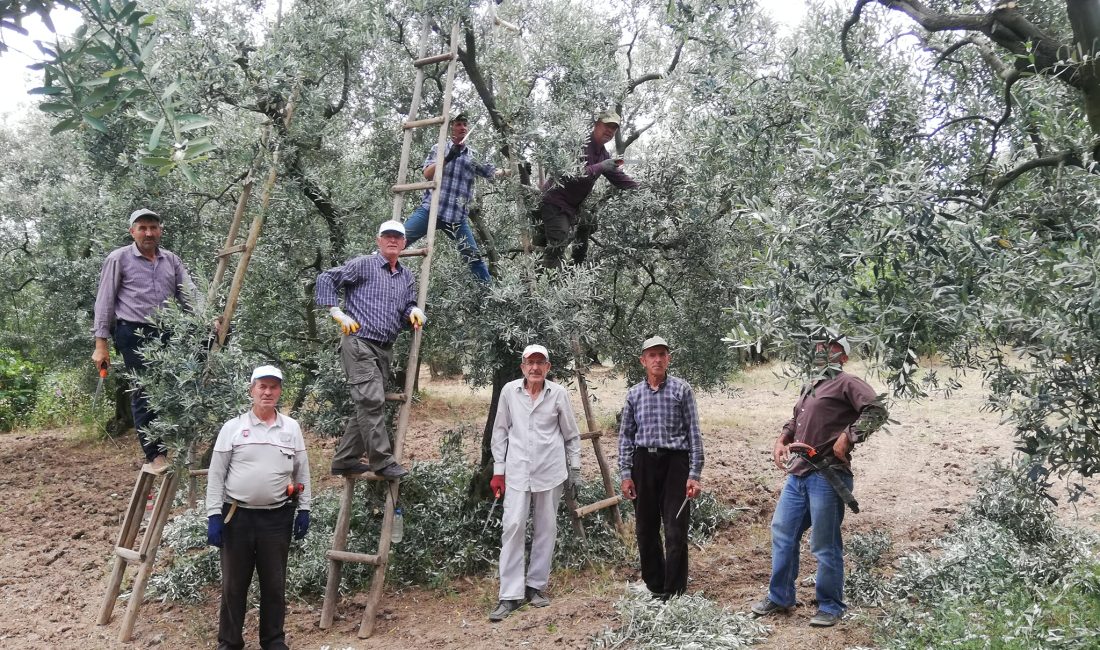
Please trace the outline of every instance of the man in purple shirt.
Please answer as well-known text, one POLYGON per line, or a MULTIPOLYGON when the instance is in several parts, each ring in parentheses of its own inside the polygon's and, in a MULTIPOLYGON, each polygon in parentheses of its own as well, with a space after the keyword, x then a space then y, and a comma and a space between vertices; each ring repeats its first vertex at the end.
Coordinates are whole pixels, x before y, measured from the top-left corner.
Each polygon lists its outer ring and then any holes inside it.
POLYGON ((800 541, 806 530, 812 527, 810 546, 818 564, 815 588, 818 610, 808 623, 816 627, 831 627, 839 621, 846 608, 843 599, 844 572, 842 542, 840 529, 846 505, 840 491, 851 493, 853 483, 849 453, 855 444, 863 442, 887 420, 887 413, 878 395, 866 382, 841 370, 851 350, 847 339, 836 331, 822 326, 811 336, 814 352, 815 373, 803 387, 790 420, 785 424, 773 447, 773 461, 778 468, 787 472, 788 476, 772 519, 772 572, 767 597, 752 606, 752 612, 760 616, 789 611, 796 603, 795 583, 798 571, 800 541), (826 468, 821 470, 796 453, 812 449, 815 463, 826 468), (833 487, 825 472, 832 472, 843 488, 833 487))
POLYGON ((619 435, 619 462, 623 497, 635 501, 636 534, 643 582, 653 596, 662 600, 685 592, 688 578, 688 535, 691 514, 686 502, 701 494, 701 476, 704 460, 703 444, 694 392, 686 381, 667 374, 671 358, 668 343, 658 335, 643 341, 640 361, 646 372, 646 379, 629 389, 623 410, 619 435))
MULTIPOLYGON (((144 368, 144 360, 139 350, 146 342, 159 338, 164 341, 168 335, 150 324, 149 317, 171 297, 187 309, 193 286, 190 275, 177 255, 160 247, 162 232, 161 216, 151 210, 143 208, 134 211, 129 218, 129 230, 134 242, 111 252, 103 263, 94 311, 94 328, 95 346, 92 360, 98 371, 104 372, 111 366, 107 340, 113 338, 115 348, 122 355, 126 370, 139 371, 144 368)), ((145 436, 146 427, 156 415, 149 409, 146 395, 139 389, 132 392, 131 409, 135 427, 147 461, 146 470, 161 474, 167 467, 166 448, 159 439, 148 440, 145 436)))
POLYGON ((337 447, 331 467, 333 475, 357 474, 372 471, 389 480, 401 478, 409 473, 393 457, 391 441, 384 422, 384 382, 390 371, 393 343, 407 323, 418 330, 425 322, 425 314, 417 305, 416 280, 408 269, 401 265, 398 258, 406 243, 405 230, 401 222, 390 220, 381 224, 377 236, 378 252, 353 258, 343 265, 322 272, 316 280, 316 304, 327 308, 344 333, 340 344, 341 362, 347 377, 355 410, 337 447), (343 293, 346 312, 338 306, 339 292, 343 293), (360 459, 366 453, 369 462, 365 464, 360 459))
POLYGON ((546 268, 561 268, 565 248, 576 239, 573 248, 573 263, 583 262, 586 254, 588 237, 597 229, 594 220, 579 217, 581 205, 591 192, 596 182, 601 175, 618 188, 631 189, 638 187, 638 183, 620 169, 624 161, 620 157, 612 158, 605 148, 606 144, 612 140, 619 128, 621 120, 617 113, 609 111, 599 114, 583 151, 584 169, 583 175, 561 179, 556 183, 547 186, 542 196, 539 215, 543 231, 536 239, 537 244, 545 245, 543 263, 546 268))

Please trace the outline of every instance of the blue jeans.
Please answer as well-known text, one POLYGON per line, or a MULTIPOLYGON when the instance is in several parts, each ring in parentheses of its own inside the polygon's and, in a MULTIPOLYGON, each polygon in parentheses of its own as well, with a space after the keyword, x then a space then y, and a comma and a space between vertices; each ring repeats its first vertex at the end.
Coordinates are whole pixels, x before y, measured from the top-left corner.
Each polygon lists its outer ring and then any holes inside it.
MULTIPOLYGON (((843 599, 844 576, 843 547, 840 528, 846 506, 824 477, 815 472, 803 477, 789 476, 776 507, 771 524, 772 544, 772 571, 768 595, 771 601, 783 607, 793 607, 796 601, 795 584, 799 567, 799 547, 803 533, 812 526, 810 546, 818 564, 815 592, 819 609, 829 614, 842 615, 846 608, 843 599)), ((853 483, 852 476, 841 472, 836 473, 851 490, 853 483)))
MULTIPOLYGON (((457 223, 448 223, 437 220, 436 229, 444 232, 447 236, 458 244, 458 250, 462 259, 467 263, 471 271, 480 282, 490 283, 490 276, 487 264, 482 258, 467 220, 457 223)), ((421 205, 405 220, 404 224, 406 231, 406 246, 411 247, 415 242, 424 237, 427 233, 429 209, 421 205)))

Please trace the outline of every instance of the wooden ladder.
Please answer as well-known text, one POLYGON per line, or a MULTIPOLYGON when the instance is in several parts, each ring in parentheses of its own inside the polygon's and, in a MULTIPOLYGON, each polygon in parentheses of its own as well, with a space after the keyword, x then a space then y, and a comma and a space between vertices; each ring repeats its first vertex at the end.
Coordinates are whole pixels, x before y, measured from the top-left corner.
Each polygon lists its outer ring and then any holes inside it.
POLYGON ((582 359, 582 350, 578 340, 574 339, 572 343, 575 369, 588 431, 580 436, 582 440, 591 440, 597 463, 601 473, 605 494, 605 498, 591 504, 580 507, 570 504, 575 521, 578 521, 587 515, 607 508, 611 508, 611 520, 621 536, 625 531, 619 505, 623 497, 616 492, 610 468, 600 443, 600 439, 605 433, 613 436, 617 434, 613 429, 605 432, 598 429, 591 405, 582 359))
MULTIPOLYGON (((459 23, 455 22, 451 27, 449 52, 427 55, 433 21, 425 17, 422 28, 417 58, 413 63, 417 70, 408 118, 403 125, 404 136, 397 183, 390 188, 394 194, 392 219, 400 221, 403 217, 405 193, 431 189, 432 193, 426 237, 426 247, 402 251, 401 256, 422 256, 417 305, 424 310, 429 285, 441 186, 445 164, 444 155, 449 126, 453 88, 458 55, 459 23), (414 128, 438 126, 436 171, 431 181, 407 182, 414 128), (418 119, 426 66, 447 62, 442 111, 440 116, 418 119)), ((368 599, 358 634, 359 638, 369 637, 373 633, 377 610, 381 600, 389 557, 395 509, 399 495, 400 481, 389 481, 377 554, 348 553, 346 547, 353 505, 356 480, 384 480, 379 476, 369 471, 363 474, 345 475, 345 485, 333 539, 332 549, 326 552, 329 570, 320 623, 322 630, 331 627, 339 597, 339 587, 343 564, 348 562, 372 564, 375 568, 368 599)), ((402 462, 404 439, 408 428, 423 332, 414 328, 406 372, 404 392, 386 395, 387 400, 401 402, 394 442, 394 459, 402 462)))
MULTIPOLYGON (((141 527, 148 494, 158 477, 143 468, 139 471, 132 496, 114 550, 113 566, 96 623, 103 626, 110 622, 128 564, 135 564, 137 568, 127 608, 118 637, 121 642, 130 642, 163 532, 182 474, 187 473, 189 507, 194 507, 196 500, 196 477, 206 474, 206 470, 194 470, 172 467, 163 474, 152 514, 139 547, 133 548, 141 527)), ((242 188, 224 248, 217 253, 218 263, 207 296, 208 302, 212 303, 223 280, 230 256, 241 253, 231 285, 217 342, 211 355, 223 345, 236 308, 246 272, 262 228, 276 178, 281 148, 276 144, 273 150, 270 168, 264 187, 260 210, 254 216, 245 243, 237 245, 236 241, 251 192, 259 156, 243 177, 242 188)), ((282 119, 285 127, 289 128, 298 96, 298 88, 294 88, 282 119)), ((263 137, 265 143, 270 137, 272 129, 269 124, 263 137)), ((189 466, 193 457, 189 450, 186 461, 189 466)))
POLYGON ((178 472, 171 468, 160 476, 147 471, 147 464, 139 472, 114 550, 114 564, 108 580, 108 587, 100 608, 97 623, 102 626, 109 622, 122 585, 127 566, 132 563, 138 569, 133 581, 126 613, 123 618, 119 636, 120 641, 126 642, 131 639, 148 580, 152 572, 164 527, 171 509, 178 485, 178 472), (134 548, 147 508, 148 497, 159 477, 160 483, 155 502, 139 546, 134 548))

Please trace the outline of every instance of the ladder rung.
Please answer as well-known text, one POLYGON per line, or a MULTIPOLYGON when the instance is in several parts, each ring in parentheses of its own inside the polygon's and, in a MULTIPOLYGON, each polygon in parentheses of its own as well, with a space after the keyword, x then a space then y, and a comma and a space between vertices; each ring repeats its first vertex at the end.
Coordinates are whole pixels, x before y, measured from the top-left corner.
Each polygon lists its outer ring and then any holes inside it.
POLYGON ((189 474, 192 476, 204 476, 208 475, 209 469, 196 469, 194 470, 189 470, 189 474))
POLYGON ((442 124, 446 119, 442 116, 435 117, 418 120, 407 121, 402 125, 405 130, 422 127, 442 124))
POLYGON ((606 433, 602 430, 598 430, 581 434, 580 437, 581 440, 586 440, 597 439, 606 433))
POLYGON ((406 401, 406 397, 405 393, 385 393, 385 401, 402 402, 406 401))
POLYGON ((434 189, 435 185, 435 181, 426 181, 422 182, 403 184, 397 184, 391 187, 391 191, 395 193, 400 192, 409 192, 423 190, 434 189))
POLYGON ((367 471, 359 474, 344 474, 345 478, 349 480, 379 480, 377 481, 388 480, 383 477, 371 471, 367 471))
POLYGON ((145 555, 131 549, 116 546, 114 551, 117 556, 130 563, 140 563, 144 562, 146 558, 145 555))
POLYGON ((428 254, 428 247, 422 247, 420 248, 410 249, 406 249, 402 250, 399 254, 400 257, 425 256, 428 254))
POLYGON ((246 248, 246 244, 239 244, 234 246, 225 248, 216 254, 215 258, 221 257, 225 257, 237 253, 243 252, 246 248))
POLYGON ((378 555, 374 555, 334 550, 328 550, 325 557, 330 560, 355 563, 363 563, 378 566, 383 563, 378 555))
POLYGON ((576 517, 580 518, 597 511, 613 506, 618 505, 622 499, 621 495, 615 495, 615 496, 604 499, 589 505, 578 508, 574 511, 576 517))
POLYGON ((415 60, 413 65, 417 68, 444 61, 449 61, 456 56, 447 51, 446 53, 439 54, 415 60))

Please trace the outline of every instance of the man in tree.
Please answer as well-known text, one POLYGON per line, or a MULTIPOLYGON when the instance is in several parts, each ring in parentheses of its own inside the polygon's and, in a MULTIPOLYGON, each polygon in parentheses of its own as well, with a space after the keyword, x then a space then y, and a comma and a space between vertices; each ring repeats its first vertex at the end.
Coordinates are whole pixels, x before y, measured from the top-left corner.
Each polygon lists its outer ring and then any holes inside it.
MULTIPOLYGON (((466 114, 460 113, 451 120, 451 138, 446 143, 444 155, 444 167, 440 193, 436 227, 457 243, 460 254, 478 280, 487 284, 490 280, 489 268, 482 258, 467 220, 469 205, 473 198, 475 176, 493 179, 507 175, 506 170, 498 170, 491 164, 477 162, 477 153, 464 143, 470 131, 466 114)), ((405 221, 407 245, 411 246, 427 234, 428 220, 433 190, 427 190, 424 195, 422 203, 405 221)), ((438 152, 435 144, 424 162, 423 173, 425 180, 433 180, 437 166, 438 152)))
POLYGON ((643 341, 640 360, 647 377, 628 391, 621 421, 619 441, 619 459, 622 493, 625 498, 635 500, 636 532, 643 581, 653 596, 662 599, 685 593, 688 577, 688 534, 691 513, 686 503, 701 493, 701 473, 704 461, 703 444, 693 390, 687 382, 667 374, 671 358, 668 343, 658 335, 643 341), (662 525, 664 529, 664 547, 661 543, 662 525))
POLYGON ((254 569, 258 576, 260 590, 259 631, 260 646, 265 650, 286 650, 284 626, 286 604, 285 585, 291 535, 300 540, 307 534, 310 523, 310 469, 302 432, 296 420, 278 412, 277 405, 281 395, 282 372, 274 366, 267 365, 254 368, 250 382, 251 409, 223 425, 216 440, 209 469, 206 502, 208 517, 208 543, 220 548, 222 583, 217 647, 221 650, 244 649, 243 628, 248 593, 254 569))
POLYGON ((624 161, 620 158, 612 158, 604 146, 614 138, 622 120, 616 112, 607 111, 598 116, 583 151, 584 170, 582 175, 562 179, 558 182, 549 184, 543 193, 538 215, 543 228, 535 243, 545 246, 543 263, 546 268, 560 268, 565 249, 574 239, 573 254, 573 263, 582 263, 586 255, 588 238, 596 229, 596 222, 589 216, 579 217, 581 205, 591 192, 599 176, 604 176, 616 187, 631 189, 638 187, 638 183, 620 169, 624 161))
MULTIPOLYGON (((103 373, 111 366, 107 340, 113 338, 115 348, 122 355, 126 370, 141 371, 145 366, 140 349, 145 343, 157 339, 166 340, 167 334, 154 326, 149 319, 156 309, 166 304, 170 296, 187 309, 194 286, 188 271, 178 256, 160 247, 163 230, 160 215, 146 208, 133 211, 129 218, 129 231, 134 243, 114 250, 106 258, 102 267, 94 311, 94 329, 95 345, 92 359, 96 369, 103 373)), ((131 410, 135 428, 147 462, 145 470, 158 474, 167 469, 167 449, 160 439, 147 439, 146 426, 155 418, 155 413, 149 409, 147 397, 139 387, 131 395, 131 410)))
POLYGON ((416 306, 417 294, 415 277, 399 261, 399 254, 405 247, 405 228, 400 222, 389 220, 380 225, 377 238, 378 252, 353 258, 343 265, 322 272, 316 280, 316 304, 328 308, 331 316, 341 326, 341 362, 348 381, 355 410, 337 447, 331 468, 333 474, 342 475, 373 471, 390 480, 401 478, 409 473, 393 457, 391 440, 384 423, 384 382, 390 371, 393 343, 407 322, 418 330, 425 322, 425 313, 416 306), (337 305, 342 290, 347 313, 337 305), (361 459, 366 453, 369 462, 364 464, 361 459))
POLYGON ((816 372, 803 387, 790 420, 785 424, 773 447, 773 461, 788 477, 771 522, 773 555, 771 579, 767 596, 751 608, 759 616, 788 611, 796 604, 795 581, 798 573, 800 540, 806 529, 812 527, 811 550, 818 563, 815 590, 819 610, 810 620, 811 627, 830 627, 838 623, 846 608, 843 599, 843 548, 840 528, 847 500, 858 511, 851 493, 853 482, 849 453, 855 444, 863 442, 887 420, 887 412, 874 390, 864 381, 841 370, 851 349, 847 339, 835 330, 820 326, 811 337, 816 372))
POLYGON ((524 377, 507 383, 502 390, 493 429, 491 445, 494 462, 494 473, 490 485, 496 498, 504 497, 499 573, 500 577, 499 603, 489 616, 489 621, 500 622, 528 601, 534 607, 548 607, 549 599, 545 596, 556 538, 556 511, 564 489, 578 485, 580 476, 580 434, 566 388, 546 379, 550 366, 547 349, 540 345, 528 345, 523 352, 520 367, 524 377), (524 554, 526 523, 533 506, 533 528, 529 570, 524 578, 524 554))

